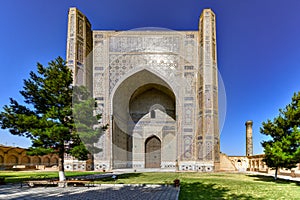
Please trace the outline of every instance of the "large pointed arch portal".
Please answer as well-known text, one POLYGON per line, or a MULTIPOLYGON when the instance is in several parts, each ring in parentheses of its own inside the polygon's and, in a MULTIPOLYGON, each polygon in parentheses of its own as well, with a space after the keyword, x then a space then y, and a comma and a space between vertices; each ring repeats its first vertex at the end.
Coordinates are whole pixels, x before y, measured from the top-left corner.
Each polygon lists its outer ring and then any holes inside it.
POLYGON ((160 168, 164 162, 176 161, 177 143, 177 136, 176 132, 177 128, 176 115, 176 100, 175 95, 171 87, 160 77, 154 73, 147 70, 142 70, 133 74, 121 82, 113 93, 112 106, 113 120, 111 129, 112 133, 112 162, 113 168, 160 168))

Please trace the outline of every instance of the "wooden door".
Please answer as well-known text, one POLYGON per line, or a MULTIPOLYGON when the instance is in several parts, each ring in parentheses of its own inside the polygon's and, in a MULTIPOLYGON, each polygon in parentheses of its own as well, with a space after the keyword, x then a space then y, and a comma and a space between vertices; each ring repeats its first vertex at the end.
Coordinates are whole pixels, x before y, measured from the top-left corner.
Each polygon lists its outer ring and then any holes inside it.
POLYGON ((145 143, 145 167, 148 168, 161 168, 161 141, 155 136, 151 136, 153 137, 148 138, 145 143))

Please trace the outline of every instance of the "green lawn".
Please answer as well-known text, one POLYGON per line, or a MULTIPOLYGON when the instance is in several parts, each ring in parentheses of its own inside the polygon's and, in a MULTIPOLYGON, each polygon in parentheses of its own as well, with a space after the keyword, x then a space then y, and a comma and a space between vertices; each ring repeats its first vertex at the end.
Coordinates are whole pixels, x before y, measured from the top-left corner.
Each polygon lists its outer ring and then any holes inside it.
MULTIPOLYGON (((13 183, 20 182, 26 180, 40 179, 49 178, 58 178, 58 172, 56 171, 50 171, 52 172, 46 171, 21 171, 17 172, 7 171, 0 171, 0 177, 4 177, 6 183, 13 183)), ((65 172, 67 177, 77 176, 93 174, 99 174, 99 172, 65 172)))
MULTIPOLYGON (((232 173, 167 173, 164 172, 160 173, 131 173, 119 175, 116 182, 112 178, 108 178, 97 180, 97 183, 141 184, 173 184, 173 180, 178 178, 181 182, 181 189, 179 199, 195 200, 202 199, 248 199, 246 200, 255 199, 272 199, 276 200, 281 199, 289 200, 296 199, 300 199, 300 183, 296 183, 283 180, 274 181, 272 177, 268 177, 256 175, 251 175, 232 173)), ((59 176, 57 172, 10 172, 0 171, 0 177, 5 177, 6 182, 15 182, 33 177, 38 178, 41 176, 45 176, 52 178, 59 176)), ((96 172, 66 172, 66 176, 74 176, 92 174, 96 172)))
MULTIPOLYGON (((124 174, 119 176, 116 183, 149 184, 172 184, 174 179, 179 178, 181 182, 181 189, 179 199, 187 199, 189 200, 204 199, 272 199, 276 200, 281 199, 300 199, 300 185, 292 182, 281 180, 274 182, 272 177, 268 177, 253 175, 223 173, 134 173, 130 174, 124 174)), ((110 177, 98 182, 101 183, 115 183, 110 177)))

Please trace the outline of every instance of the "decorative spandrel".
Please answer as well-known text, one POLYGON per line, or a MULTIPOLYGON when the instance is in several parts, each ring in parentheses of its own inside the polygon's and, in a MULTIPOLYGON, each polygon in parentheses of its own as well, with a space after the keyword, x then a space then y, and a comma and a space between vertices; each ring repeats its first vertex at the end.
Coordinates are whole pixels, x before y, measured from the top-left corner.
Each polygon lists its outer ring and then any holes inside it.
POLYGON ((179 56, 170 54, 124 54, 120 55, 116 54, 111 54, 109 57, 109 76, 110 90, 111 92, 115 85, 128 71, 135 69, 142 68, 148 68, 153 70, 166 77, 172 76, 176 76, 176 71, 178 68, 180 59, 179 56))

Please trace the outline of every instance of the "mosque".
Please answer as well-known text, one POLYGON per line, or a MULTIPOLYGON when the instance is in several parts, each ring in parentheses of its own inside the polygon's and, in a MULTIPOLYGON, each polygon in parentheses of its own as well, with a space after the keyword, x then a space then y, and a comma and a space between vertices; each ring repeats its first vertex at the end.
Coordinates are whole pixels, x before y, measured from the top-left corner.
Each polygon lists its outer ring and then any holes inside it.
POLYGON ((110 125, 108 131, 99 138, 95 145, 104 151, 94 155, 94 170, 128 168, 141 169, 148 168, 166 168, 175 169, 176 165, 181 170, 192 170, 211 171, 218 170, 220 166, 220 153, 218 109, 218 86, 216 44, 216 32, 215 15, 211 9, 206 9, 201 13, 198 30, 184 31, 174 31, 156 28, 143 28, 126 31, 108 30, 92 30, 90 22, 85 15, 76 8, 70 8, 68 18, 67 49, 66 59, 69 67, 73 72, 75 85, 84 85, 91 91, 99 106, 99 110, 103 115, 103 123, 110 125))
MULTIPOLYGON (((66 156, 65 163, 66 170, 90 170, 101 171, 117 169, 162 169, 178 171, 198 171, 202 172, 225 171, 257 171, 270 173, 271 171, 262 160, 264 155, 253 155, 252 138, 252 121, 246 121, 246 156, 228 156, 220 151, 219 115, 218 98, 218 73, 216 39, 216 17, 212 9, 203 9, 199 19, 199 26, 189 31, 177 31, 159 28, 141 28, 127 31, 111 30, 93 30, 88 18, 75 7, 69 9, 66 55, 67 65, 73 72, 73 84, 86 86, 98 103, 98 112, 102 113, 102 124, 109 124, 109 128, 93 145, 103 150, 93 155, 93 161, 79 161, 66 156)), ((0 146, 0 166, 7 165, 8 150, 3 151, 0 146)), ((23 163, 23 154, 19 152, 20 158, 15 156, 12 164, 19 165, 23 163)), ((41 165, 45 159, 48 163, 47 167, 55 164, 50 164, 52 157, 38 159, 41 165)), ((296 171, 300 175, 300 164, 296 171)), ((35 161, 32 157, 25 162, 35 161)))

